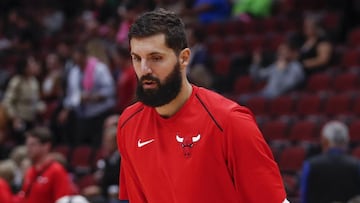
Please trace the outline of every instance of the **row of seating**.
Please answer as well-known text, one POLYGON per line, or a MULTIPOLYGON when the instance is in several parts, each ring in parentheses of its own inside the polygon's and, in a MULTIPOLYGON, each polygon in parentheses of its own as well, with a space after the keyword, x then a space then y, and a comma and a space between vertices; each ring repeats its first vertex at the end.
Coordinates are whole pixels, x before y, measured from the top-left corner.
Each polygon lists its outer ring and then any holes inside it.
POLYGON ((54 147, 53 152, 56 152, 62 154, 68 161, 68 165, 69 169, 75 173, 75 174, 80 175, 88 174, 96 169, 98 160, 104 158, 104 154, 102 150, 94 148, 88 145, 82 145, 74 147, 70 147, 69 145, 58 145, 54 147))
MULTIPOLYGON (((258 125, 263 133, 265 139, 271 144, 274 142, 280 142, 288 144, 297 143, 308 143, 319 144, 322 126, 331 119, 316 120, 316 119, 293 120, 283 119, 278 119, 274 120, 269 120, 258 125)), ((349 126, 349 131, 350 141, 354 144, 360 144, 360 121, 359 117, 354 119, 347 120, 343 121, 349 126)))

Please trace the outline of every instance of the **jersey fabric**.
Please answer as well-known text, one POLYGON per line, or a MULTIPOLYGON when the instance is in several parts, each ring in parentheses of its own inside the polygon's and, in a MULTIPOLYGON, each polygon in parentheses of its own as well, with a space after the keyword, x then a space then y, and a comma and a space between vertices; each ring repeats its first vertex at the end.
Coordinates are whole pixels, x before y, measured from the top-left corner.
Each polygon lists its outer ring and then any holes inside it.
POLYGON ((13 195, 11 191, 11 189, 9 185, 4 179, 0 178, 0 203, 9 203, 13 202, 13 195))
POLYGON ((191 96, 177 113, 169 118, 162 118, 155 109, 138 102, 128 108, 120 117, 118 127, 118 144, 122 160, 120 172, 120 186, 119 199, 128 200, 132 203, 197 203, 201 202, 214 203, 224 202, 229 203, 280 203, 284 201, 286 196, 278 167, 274 160, 271 152, 256 124, 252 113, 247 109, 209 90, 194 86, 191 96))
POLYGON ((36 170, 34 166, 28 169, 25 175, 23 187, 20 193, 21 198, 23 199, 23 203, 54 203, 58 199, 64 196, 68 195, 72 195, 74 192, 71 182, 68 175, 66 171, 58 162, 53 161, 44 165, 41 170, 36 170))

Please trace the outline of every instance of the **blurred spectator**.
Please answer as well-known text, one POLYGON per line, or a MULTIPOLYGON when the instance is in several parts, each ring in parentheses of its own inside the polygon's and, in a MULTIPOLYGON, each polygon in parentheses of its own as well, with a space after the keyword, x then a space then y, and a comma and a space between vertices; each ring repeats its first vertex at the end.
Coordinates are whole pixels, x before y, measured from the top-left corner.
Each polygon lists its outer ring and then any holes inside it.
POLYGON ((59 163, 68 173, 68 178, 69 178, 72 190, 74 193, 78 194, 79 192, 79 188, 75 185, 74 180, 75 179, 74 174, 73 174, 70 172, 68 162, 66 157, 64 157, 64 155, 58 152, 53 152, 49 153, 49 159, 53 160, 59 163))
POLYGON ((123 6, 119 8, 119 16, 120 16, 122 20, 119 26, 116 37, 116 41, 119 45, 124 47, 128 47, 128 34, 130 26, 133 22, 140 12, 140 11, 137 7, 136 3, 132 1, 129 1, 128 3, 123 6))
POLYGON ((118 47, 116 51, 112 53, 112 59, 116 69, 118 73, 116 77, 117 77, 116 82, 116 91, 117 95, 116 102, 116 112, 121 113, 124 109, 135 101, 135 93, 137 82, 136 74, 135 73, 128 50, 120 47, 118 47))
POLYGON ((14 175, 15 175, 13 183, 14 189, 17 193, 21 188, 23 182, 24 176, 24 175, 26 171, 30 165, 29 160, 27 156, 27 153, 26 146, 22 145, 18 145, 20 146, 17 146, 11 151, 10 158, 15 164, 16 168, 14 170, 14 175))
POLYGON ((59 32, 63 27, 65 19, 65 17, 64 12, 56 7, 57 5, 53 2, 45 6, 44 7, 42 12, 41 21, 43 27, 44 27, 47 34, 52 35, 59 32))
POLYGON ((45 107, 44 103, 40 99, 40 87, 39 82, 36 77, 39 74, 40 68, 39 64, 34 57, 29 56, 23 58, 18 61, 17 68, 17 74, 11 78, 5 93, 3 104, 7 112, 7 115, 11 121, 14 138, 18 143, 23 143, 24 140, 23 135, 24 131, 31 128, 36 122, 38 114, 44 111, 45 107))
POLYGON ((14 177, 15 163, 12 163, 14 162, 10 160, 0 161, 0 202, 3 203, 12 203, 14 198, 13 196, 14 196, 12 192, 11 187, 14 177))
POLYGON ((72 196, 65 196, 57 200, 55 203, 90 203, 86 198, 80 195, 74 195, 72 196))
POLYGON ((110 113, 113 109, 115 102, 114 95, 115 97, 114 83, 113 79, 107 66, 96 58, 94 57, 90 57, 84 47, 78 47, 73 54, 74 61, 77 66, 73 67, 70 71, 68 81, 68 86, 66 92, 66 97, 64 101, 64 108, 60 114, 60 119, 63 123, 68 117, 69 111, 73 109, 76 113, 77 121, 77 131, 75 139, 77 144, 83 144, 90 141, 93 146, 99 146, 101 143, 102 124, 104 120, 110 113))
POLYGON ((103 176, 100 179, 100 186, 102 191, 102 195, 107 199, 117 199, 118 195, 119 171, 121 160, 120 155, 117 150, 116 138, 117 128, 116 126, 112 126, 105 129, 103 136, 103 141, 102 148, 104 151, 105 159, 98 162, 98 166, 103 176))
POLYGON ((253 57, 253 63, 250 68, 250 73, 253 78, 258 81, 261 80, 265 80, 266 84, 264 88, 257 94, 267 98, 274 98, 293 90, 302 83, 304 79, 304 75, 303 70, 301 64, 297 60, 298 50, 290 41, 279 44, 276 61, 269 66, 270 67, 262 68, 260 66, 261 57, 260 54, 256 52, 253 57))
POLYGON ((225 0, 195 0, 192 8, 188 9, 184 9, 181 14, 185 16, 188 15, 198 16, 198 18, 199 22, 204 24, 209 23, 223 21, 229 18, 230 14, 230 6, 229 1, 225 0))
POLYGON ((299 59, 303 66, 307 77, 314 73, 325 70, 331 61, 332 53, 333 48, 331 42, 327 38, 326 34, 321 27, 320 23, 320 18, 313 15, 309 15, 305 17, 303 27, 304 42, 302 44, 300 51, 299 59))
POLYGON ((11 40, 12 45, 17 51, 25 53, 28 52, 32 52, 34 48, 38 47, 40 37, 42 36, 41 30, 32 17, 23 11, 18 10, 14 9, 9 12, 8 15, 5 35, 11 40))
POLYGON ((305 162, 303 167, 301 181, 301 202, 304 203, 337 202, 345 202, 355 196, 360 194, 360 166, 358 160, 346 154, 349 141, 348 129, 346 125, 338 121, 331 121, 326 123, 322 130, 321 141, 323 154, 314 157, 305 162))
POLYGON ((51 53, 47 55, 46 60, 46 74, 43 80, 42 87, 42 95, 45 101, 48 102, 56 101, 60 99, 63 93, 62 90, 62 86, 61 81, 62 83, 63 65, 59 57, 56 53, 51 53))
MULTIPOLYGON (((111 4, 111 1, 107 0, 93 0, 94 4, 92 11, 95 18, 102 24, 106 23, 109 19, 115 17, 117 5, 116 4, 114 5, 111 4)), ((115 0, 114 2, 116 2, 115 0)))
POLYGON ((27 170, 22 189, 19 193, 19 198, 23 199, 24 202, 29 203, 52 203, 64 196, 74 194, 73 188, 66 171, 62 165, 52 159, 49 155, 51 148, 52 136, 49 130, 44 127, 37 127, 26 133, 26 144, 28 155, 32 162, 32 166, 27 170))
POLYGON ((206 36, 204 32, 198 28, 190 28, 186 31, 188 31, 188 36, 189 46, 191 50, 191 56, 188 67, 189 74, 189 78, 191 82, 199 86, 210 88, 212 87, 213 79, 212 62, 209 53, 205 44, 206 36))
POLYGON ((119 114, 113 114, 109 116, 105 119, 104 124, 104 129, 112 127, 117 126, 119 117, 119 114))
POLYGON ((270 15, 273 1, 271 0, 235 0, 233 6, 233 11, 232 9, 233 16, 249 15, 253 17, 266 17, 270 15))

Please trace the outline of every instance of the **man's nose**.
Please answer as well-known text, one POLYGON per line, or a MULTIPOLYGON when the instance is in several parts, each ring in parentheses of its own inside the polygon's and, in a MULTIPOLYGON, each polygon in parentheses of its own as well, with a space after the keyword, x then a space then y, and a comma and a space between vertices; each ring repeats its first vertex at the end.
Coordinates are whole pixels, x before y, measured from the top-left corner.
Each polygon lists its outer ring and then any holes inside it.
POLYGON ((145 75, 151 73, 152 73, 152 71, 146 60, 142 60, 141 63, 141 72, 145 75))

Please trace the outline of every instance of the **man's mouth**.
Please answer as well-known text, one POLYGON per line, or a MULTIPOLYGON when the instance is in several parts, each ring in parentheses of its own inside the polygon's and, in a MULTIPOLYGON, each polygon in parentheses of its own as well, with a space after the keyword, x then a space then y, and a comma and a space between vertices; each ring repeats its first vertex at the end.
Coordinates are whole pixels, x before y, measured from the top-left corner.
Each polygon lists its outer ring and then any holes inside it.
POLYGON ((146 89, 152 89, 157 87, 157 82, 152 80, 144 80, 142 83, 143 88, 146 89))

